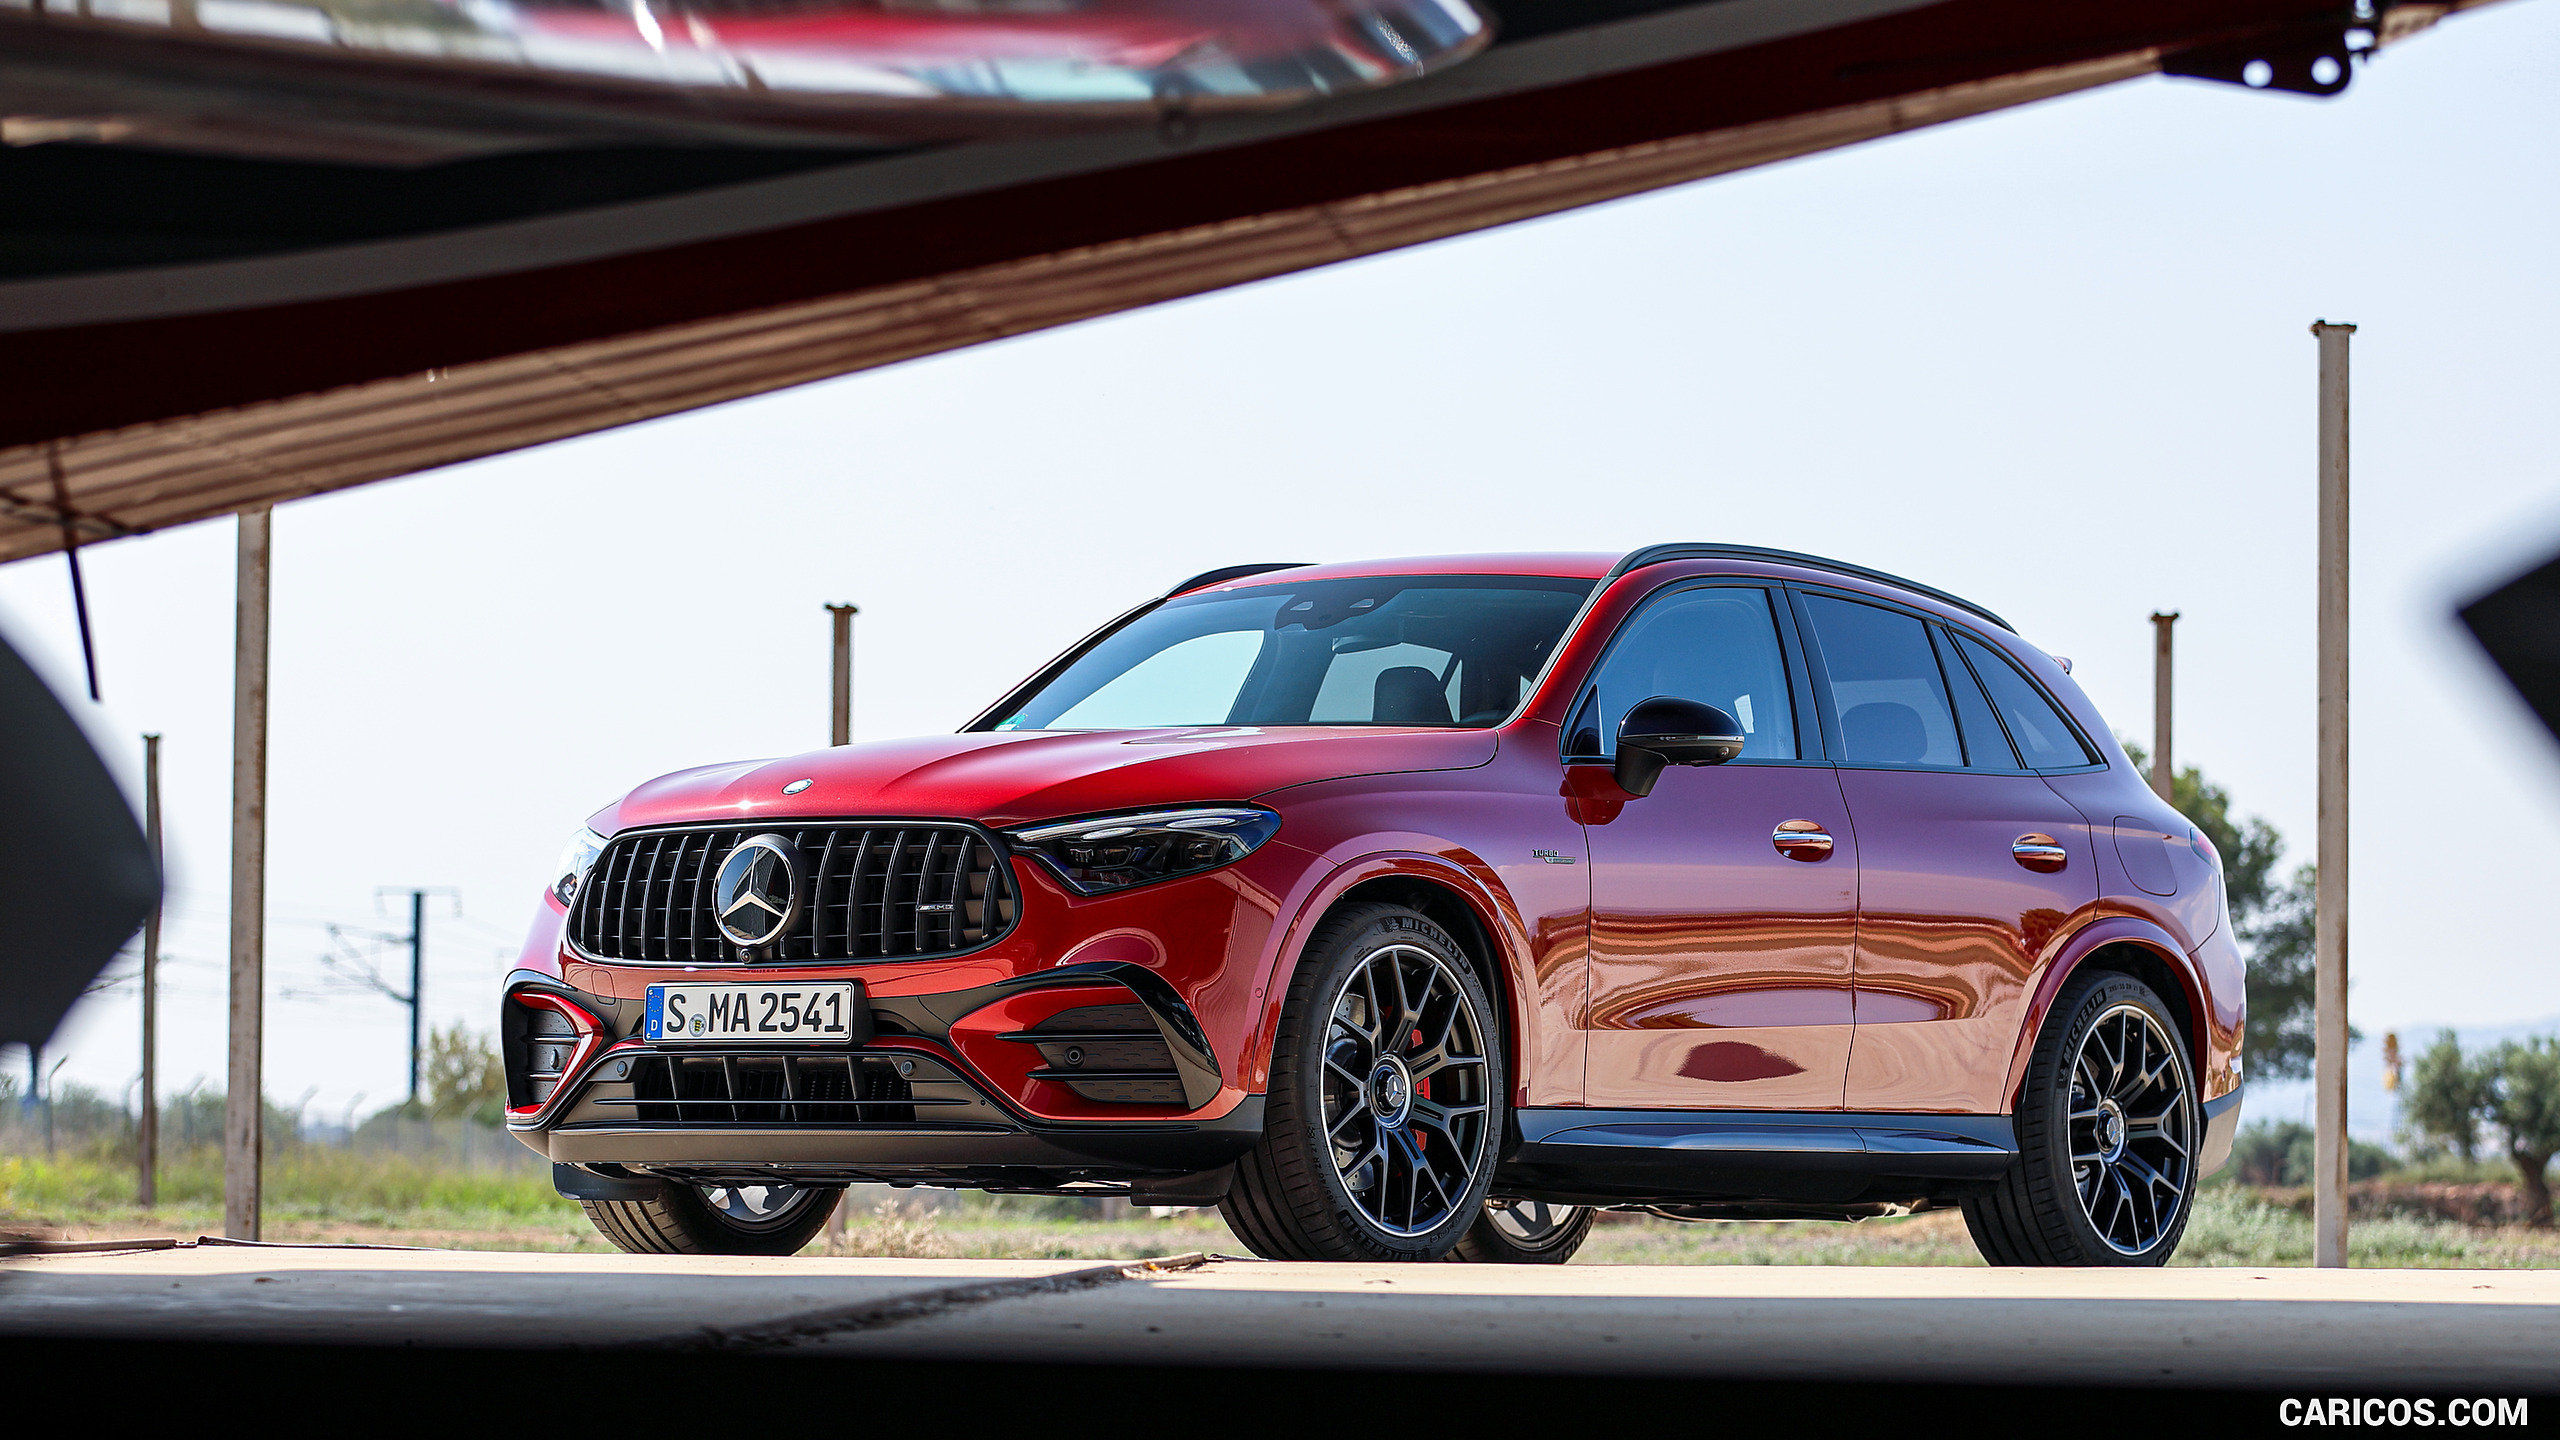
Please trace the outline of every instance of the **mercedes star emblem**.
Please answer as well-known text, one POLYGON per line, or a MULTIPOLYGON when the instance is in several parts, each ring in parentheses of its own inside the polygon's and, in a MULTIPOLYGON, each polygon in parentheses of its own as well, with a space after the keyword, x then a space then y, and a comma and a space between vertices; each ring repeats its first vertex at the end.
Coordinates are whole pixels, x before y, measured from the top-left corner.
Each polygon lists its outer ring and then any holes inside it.
POLYGON ((716 874, 712 900, 715 921, 722 934, 738 945, 751 948, 764 945, 780 937, 796 918, 800 908, 795 847, 786 836, 768 833, 748 837, 727 855, 716 874))

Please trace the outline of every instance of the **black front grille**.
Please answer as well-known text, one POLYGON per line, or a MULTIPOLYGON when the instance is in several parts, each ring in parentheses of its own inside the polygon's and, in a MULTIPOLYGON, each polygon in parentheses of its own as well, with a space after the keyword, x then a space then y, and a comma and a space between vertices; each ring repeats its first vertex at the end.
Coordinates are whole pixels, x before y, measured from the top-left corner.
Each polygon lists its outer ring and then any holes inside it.
POLYGON ((630 1099, 609 1098, 590 1102, 626 1112, 638 1122, 832 1126, 915 1123, 917 1107, 966 1104, 957 1098, 917 1098, 890 1058, 740 1054, 706 1056, 647 1054, 632 1061, 630 1099))
POLYGON ((1011 1127, 1005 1112, 950 1066, 928 1054, 912 1051, 794 1049, 672 1050, 625 1047, 608 1052, 586 1075, 558 1120, 563 1130, 641 1126, 657 1128, 793 1128, 839 1130, 921 1127, 944 1131, 1011 1127))
POLYGON ((576 899, 569 923, 570 939, 587 954, 609 960, 697 963, 737 962, 750 958, 718 931, 712 917, 712 881, 732 849, 753 834, 781 833, 799 850, 800 913, 788 932, 752 958, 782 962, 919 958, 969 950, 1003 936, 1018 918, 1018 899, 1006 858, 991 838, 966 824, 910 824, 881 826, 761 827, 654 832, 617 838, 601 853, 576 899))

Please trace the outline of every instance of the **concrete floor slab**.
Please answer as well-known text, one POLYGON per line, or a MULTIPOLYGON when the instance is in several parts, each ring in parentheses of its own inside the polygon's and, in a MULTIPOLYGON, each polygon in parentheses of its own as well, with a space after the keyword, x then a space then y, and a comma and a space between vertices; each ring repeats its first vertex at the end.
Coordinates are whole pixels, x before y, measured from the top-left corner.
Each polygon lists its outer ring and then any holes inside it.
POLYGON ((1766 1380, 2274 1388, 2332 1393, 2546 1393, 2560 1386, 2560 1272, 2174 1269, 2155 1271, 1749 1267, 1310 1266, 1218 1259, 1168 1269, 1058 1261, 667 1257, 205 1247, 142 1253, 18 1258, 0 1263, 0 1336, 715 1351, 900 1359, 1604 1374, 1766 1380))

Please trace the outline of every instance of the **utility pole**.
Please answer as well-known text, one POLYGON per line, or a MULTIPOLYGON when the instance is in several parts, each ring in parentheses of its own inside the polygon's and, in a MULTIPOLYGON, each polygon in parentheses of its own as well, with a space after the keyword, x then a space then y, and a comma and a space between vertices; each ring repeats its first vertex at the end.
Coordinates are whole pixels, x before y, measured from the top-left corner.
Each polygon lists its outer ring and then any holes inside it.
MULTIPOLYGON (((156 980, 163 902, 157 887, 145 921, 141 973, 141 1058, 137 1204, 146 1209, 156 1205, 156 1165, 158 1130, 156 1076, 157 1003, 156 980)), ((160 735, 145 734, 146 832, 156 876, 164 874, 160 786, 160 735)))
POLYGON ((2310 327, 2318 345, 2317 535, 2318 570, 2317 877, 2315 900, 2315 1266, 2343 1268, 2347 1263, 2347 1123, 2349 823, 2349 338, 2357 327, 2320 321, 2310 327))
POLYGON ((56 1158, 56 1136, 54 1091, 59 1071, 70 1057, 65 1055, 57 1059, 45 1075, 44 1112, 46 1145, 46 1158, 50 1162, 56 1158))
POLYGON ((854 604, 830 604, 824 606, 831 616, 833 637, 832 664, 832 701, 831 746, 841 746, 850 743, 852 724, 851 696, 852 676, 852 620, 860 612, 854 604))
POLYGON ((419 1103, 422 1039, 424 891, 412 891, 410 944, 409 1065, 408 1103, 413 1107, 419 1103))
POLYGON ((410 902, 411 927, 406 937, 376 935, 381 940, 405 940, 410 952, 410 985, 405 994, 391 990, 370 977, 366 981, 409 1009, 409 1069, 408 1104, 413 1107, 420 1103, 422 1088, 423 1042, 423 974, 425 901, 434 894, 453 898, 455 916, 461 915, 459 892, 451 887, 387 887, 377 890, 377 904, 381 896, 406 893, 410 902))
POLYGON ((262 506, 239 514, 235 680, 234 799, 230 920, 229 1061, 224 1130, 224 1235, 232 1239, 256 1241, 260 1236, 263 1122, 262 1097, 263 965, 267 766, 268 655, 272 509, 262 506))
POLYGON ((2155 628, 2155 678, 2154 743, 2151 785, 2160 798, 2174 805, 2174 769, 2172 759, 2173 628, 2180 612, 2155 612, 2149 617, 2155 628))

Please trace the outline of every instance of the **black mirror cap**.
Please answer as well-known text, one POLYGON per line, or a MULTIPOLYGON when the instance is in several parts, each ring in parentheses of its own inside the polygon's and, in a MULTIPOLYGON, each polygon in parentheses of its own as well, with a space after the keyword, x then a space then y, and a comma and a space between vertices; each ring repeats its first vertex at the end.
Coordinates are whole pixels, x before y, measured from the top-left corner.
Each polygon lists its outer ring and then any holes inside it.
POLYGON ((1620 787, 1636 797, 1649 795, 1665 765, 1707 766, 1726 763, 1739 755, 1748 741, 1738 721, 1718 707, 1680 698, 1656 696, 1633 705, 1621 720, 1617 739, 1615 770, 1620 787))

